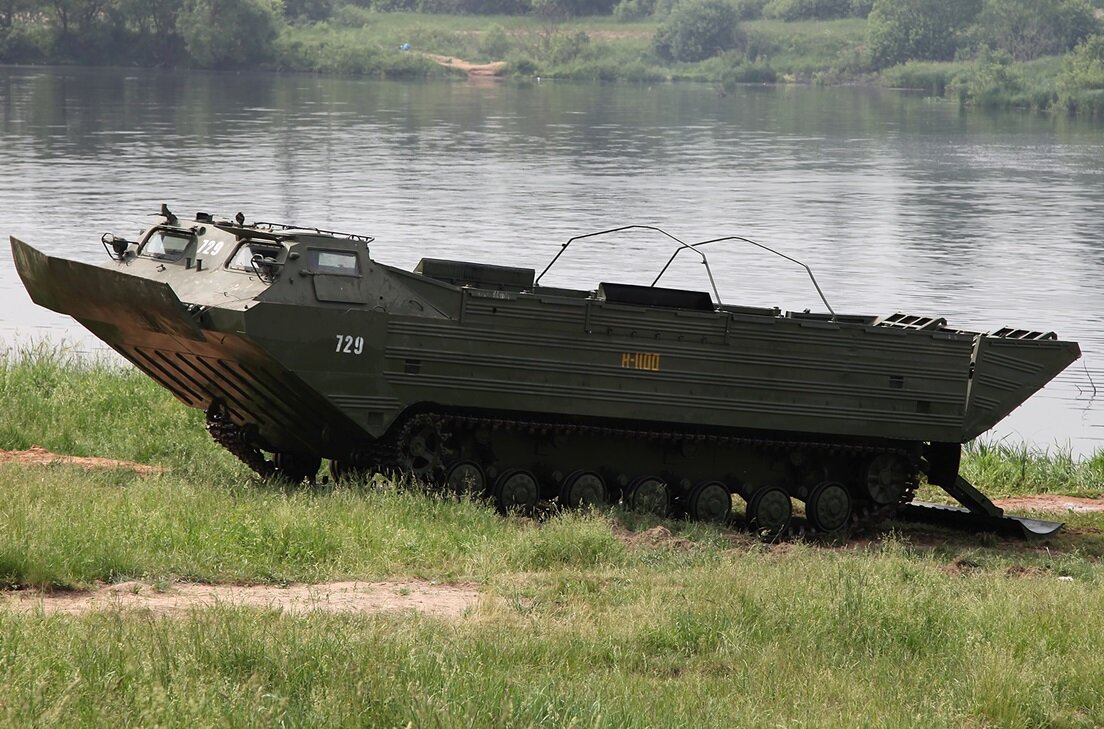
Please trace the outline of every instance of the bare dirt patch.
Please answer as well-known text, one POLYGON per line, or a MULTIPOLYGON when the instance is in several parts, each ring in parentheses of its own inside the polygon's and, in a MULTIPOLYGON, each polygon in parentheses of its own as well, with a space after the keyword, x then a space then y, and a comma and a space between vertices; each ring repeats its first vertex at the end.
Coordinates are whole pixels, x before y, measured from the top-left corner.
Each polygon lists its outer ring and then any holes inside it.
POLYGON ((1030 511, 1054 513, 1064 513, 1073 512, 1080 513, 1099 512, 1104 511, 1104 499, 1095 499, 1046 494, 1037 494, 995 500, 996 505, 1002 508, 1008 513, 1019 511, 1030 511))
POLYGON ((76 614, 109 610, 143 610, 158 614, 174 614, 218 606, 247 607, 279 610, 294 614, 314 612, 343 613, 371 613, 412 611, 440 617, 459 618, 479 601, 480 593, 475 587, 468 585, 446 585, 422 581, 380 582, 371 583, 350 581, 284 587, 269 585, 240 586, 175 583, 162 590, 144 582, 127 582, 105 586, 92 591, 67 593, 16 592, 0 597, 0 606, 30 613, 40 609, 47 613, 76 614))
POLYGON ((161 473, 166 470, 162 467, 136 463, 123 460, 95 457, 89 457, 62 455, 53 453, 40 446, 35 445, 26 450, 18 451, 6 451, 0 450, 0 463, 7 463, 12 462, 30 465, 49 465, 57 463, 80 466, 84 468, 111 469, 126 469, 145 475, 161 473))
POLYGON ((967 557, 958 557, 943 568, 948 575, 955 576, 968 576, 975 573, 981 569, 981 565, 975 561, 967 557))
POLYGON ((497 77, 501 74, 506 65, 505 61, 498 61, 482 64, 478 64, 453 57, 423 52, 419 54, 445 67, 456 68, 465 72, 471 77, 497 77))
POLYGON ((1012 579, 1025 579, 1043 577, 1048 575, 1047 570, 1037 566, 1015 564, 1017 565, 1010 565, 1005 571, 1005 576, 1012 579))
POLYGON ((586 31, 587 35, 590 39, 611 40, 649 38, 655 34, 645 31, 600 30, 593 30, 591 31, 586 31))
POLYGON ((688 549, 694 547, 694 542, 676 535, 664 526, 658 525, 641 532, 633 532, 623 527, 614 529, 614 535, 620 539, 629 547, 666 547, 680 549, 688 549))

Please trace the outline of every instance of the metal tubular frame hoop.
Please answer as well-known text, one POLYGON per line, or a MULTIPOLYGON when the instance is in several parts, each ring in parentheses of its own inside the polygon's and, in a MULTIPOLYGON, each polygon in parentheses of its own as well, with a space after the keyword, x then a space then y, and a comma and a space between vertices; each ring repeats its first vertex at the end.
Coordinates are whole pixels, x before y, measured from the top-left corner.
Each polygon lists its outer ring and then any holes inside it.
MULTIPOLYGON (((265 228, 271 232, 288 231, 304 231, 362 242, 369 244, 375 241, 375 236, 350 233, 328 230, 312 227, 305 227, 288 224, 270 222, 266 221, 255 221, 251 227, 256 228, 265 228)), ((244 228, 244 224, 237 226, 244 228)))
MULTIPOLYGON (((734 240, 748 243, 799 265, 805 269, 822 301, 832 316, 832 321, 836 320, 837 314, 828 302, 810 267, 802 262, 762 244, 741 236, 728 236, 719 238, 702 241, 688 245, 683 243, 682 245, 700 253, 697 248, 708 244, 734 240)), ((655 286, 681 251, 681 247, 676 249, 670 258, 650 285, 655 286)), ((709 281, 713 281, 711 272, 709 281)), ((718 295, 718 304, 720 300, 718 295)))
MULTIPOLYGON (((676 250, 676 254, 683 249, 689 249, 701 257, 703 265, 705 265, 710 284, 718 305, 722 303, 719 293, 706 256, 694 246, 702 244, 690 245, 667 232, 655 226, 634 224, 572 237, 562 245, 560 250, 535 280, 533 286, 538 286, 541 279, 567 249, 569 245, 575 241, 629 230, 648 230, 657 232, 678 243, 680 247, 676 250)), ((651 285, 655 287, 655 281, 651 285)))

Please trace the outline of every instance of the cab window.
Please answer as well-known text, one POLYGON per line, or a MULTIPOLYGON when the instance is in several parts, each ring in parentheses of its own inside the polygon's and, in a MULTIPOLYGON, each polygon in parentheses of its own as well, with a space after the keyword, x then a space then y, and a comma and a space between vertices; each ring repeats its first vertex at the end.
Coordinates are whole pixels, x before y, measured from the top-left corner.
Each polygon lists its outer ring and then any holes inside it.
POLYGON ((359 273, 357 256, 355 252, 311 249, 308 253, 308 258, 311 271, 317 273, 355 276, 359 273))
POLYGON ((161 259, 176 260, 182 257, 194 238, 188 234, 165 230, 155 230, 147 238, 140 250, 140 254, 161 259))

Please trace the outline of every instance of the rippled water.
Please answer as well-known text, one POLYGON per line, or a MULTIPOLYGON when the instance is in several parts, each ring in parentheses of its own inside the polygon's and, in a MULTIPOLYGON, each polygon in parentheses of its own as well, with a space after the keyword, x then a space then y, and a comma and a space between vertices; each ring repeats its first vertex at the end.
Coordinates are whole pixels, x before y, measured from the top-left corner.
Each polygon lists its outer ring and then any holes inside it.
MULTIPOLYGON (((164 200, 175 209, 289 222, 375 234, 374 257, 409 268, 422 256, 457 257, 542 268, 570 235, 631 223, 653 223, 689 240, 741 233, 811 264, 834 309, 848 313, 888 314, 897 311, 944 316, 956 327, 990 330, 1008 324, 1057 333, 1080 342, 1086 356, 995 430, 995 437, 1089 452, 1104 438, 1104 405, 1096 401, 1096 387, 1104 388, 1104 292, 1097 282, 1104 270, 1104 136, 1101 125, 1059 117, 974 112, 900 93, 866 89, 744 88, 724 95, 705 85, 634 85, 411 83, 254 74, 193 74, 116 70, 0 68, 0 235, 15 235, 51 252, 89 261, 103 260, 100 233, 135 234, 164 200)), ((824 310, 802 269, 747 247, 717 248, 710 257, 725 302, 824 310)), ((544 282, 592 288, 600 279, 649 283, 671 247, 659 238, 637 235, 573 246, 544 282)), ((32 305, 22 290, 5 245, 0 252, 0 334, 7 342, 64 337, 86 349, 96 346, 77 324, 32 305)), ((708 286, 702 267, 686 259, 664 281, 703 290, 708 286)))

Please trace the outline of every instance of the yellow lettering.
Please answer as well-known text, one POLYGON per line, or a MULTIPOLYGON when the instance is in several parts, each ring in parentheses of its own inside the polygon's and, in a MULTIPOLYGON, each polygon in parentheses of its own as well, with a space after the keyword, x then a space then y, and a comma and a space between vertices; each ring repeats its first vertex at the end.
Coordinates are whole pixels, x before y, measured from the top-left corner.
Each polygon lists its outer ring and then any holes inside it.
POLYGON ((624 352, 621 357, 621 368, 655 371, 660 371, 660 354, 649 352, 624 352))

